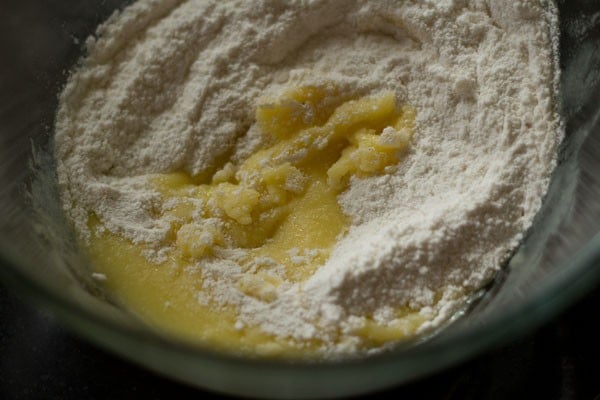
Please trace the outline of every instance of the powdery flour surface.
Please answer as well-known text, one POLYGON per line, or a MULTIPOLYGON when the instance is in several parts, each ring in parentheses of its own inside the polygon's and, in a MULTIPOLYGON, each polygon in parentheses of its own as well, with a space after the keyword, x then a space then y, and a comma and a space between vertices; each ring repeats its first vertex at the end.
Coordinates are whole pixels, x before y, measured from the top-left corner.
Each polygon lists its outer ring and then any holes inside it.
MULTIPOLYGON (((148 259, 158 261, 170 250, 164 246, 170 222, 158 219, 153 211, 168 206, 147 182, 150 174, 183 170, 194 176, 208 171, 218 158, 234 149, 234 160, 244 159, 256 145, 253 122, 257 97, 280 93, 284 88, 331 81, 358 97, 390 90, 417 110, 417 121, 409 152, 393 174, 353 180, 338 200, 353 223, 348 234, 339 241, 326 264, 304 283, 282 285, 274 301, 266 303, 240 293, 235 284, 240 271, 234 257, 201 263, 206 290, 197 297, 240 307, 239 326, 259 324, 265 332, 301 339, 332 340, 338 331, 348 332, 362 324, 364 315, 384 324, 395 319, 394 308, 409 306, 429 319, 421 331, 442 322, 465 300, 465 296, 487 283, 515 249, 539 208, 551 174, 561 136, 555 108, 556 66, 555 12, 545 1, 521 0, 352 1, 348 0, 266 1, 204 1, 141 0, 110 18, 88 42, 88 55, 70 79, 62 95, 56 126, 55 152, 64 208, 84 240, 89 237, 87 217, 93 211, 108 231, 149 246, 148 259)), ((338 345, 337 350, 351 350, 356 344, 351 340, 338 345)))

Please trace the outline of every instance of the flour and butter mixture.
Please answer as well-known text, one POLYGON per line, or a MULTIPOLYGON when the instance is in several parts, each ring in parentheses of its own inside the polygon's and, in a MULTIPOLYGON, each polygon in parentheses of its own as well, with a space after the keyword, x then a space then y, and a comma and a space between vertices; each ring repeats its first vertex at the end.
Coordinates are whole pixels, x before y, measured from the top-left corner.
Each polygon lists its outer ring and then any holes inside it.
POLYGON ((103 285, 123 304, 159 330, 232 351, 268 355, 347 354, 372 349, 426 332, 449 318, 473 292, 489 282, 521 240, 539 208, 555 163, 561 128, 556 113, 556 14, 552 3, 540 0, 383 0, 379 1, 325 0, 293 1, 139 0, 113 16, 87 41, 88 54, 71 76, 61 96, 56 122, 55 151, 63 205, 103 285))

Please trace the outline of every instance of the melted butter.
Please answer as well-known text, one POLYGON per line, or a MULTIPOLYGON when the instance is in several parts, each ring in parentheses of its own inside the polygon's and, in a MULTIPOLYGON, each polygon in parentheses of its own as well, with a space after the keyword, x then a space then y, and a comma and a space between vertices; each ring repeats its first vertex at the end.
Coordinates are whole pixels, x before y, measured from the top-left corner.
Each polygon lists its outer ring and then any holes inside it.
MULTIPOLYGON (((186 267, 189 263, 181 259, 171 258, 159 265, 150 263, 141 253, 143 246, 134 244, 116 235, 104 232, 95 234, 90 243, 88 251, 98 270, 107 275, 108 279, 104 284, 108 291, 115 294, 118 300, 148 324, 167 334, 183 340, 206 345, 222 351, 275 357, 283 355, 300 357, 315 354, 319 346, 318 342, 306 344, 300 348, 291 342, 266 334, 256 327, 250 326, 236 327, 237 312, 233 309, 209 303, 205 304, 198 299, 198 293, 202 291, 202 277, 196 272, 186 267)), ((92 217, 89 222, 92 227, 98 226, 98 221, 92 217)))
MULTIPOLYGON (((410 106, 396 104, 394 94, 385 92, 375 96, 350 99, 333 87, 303 87, 289 90, 278 99, 262 99, 256 111, 256 122, 264 137, 264 146, 238 165, 227 163, 219 168, 209 182, 201 183, 182 172, 156 175, 152 180, 155 187, 171 205, 160 217, 169 219, 171 224, 168 240, 173 248, 166 262, 158 265, 149 261, 142 255, 145 248, 110 233, 95 234, 88 249, 99 270, 109 277, 106 286, 124 303, 151 324, 177 336, 210 344, 217 347, 264 354, 309 354, 318 350, 319 343, 294 343, 265 334, 256 327, 236 326, 237 310, 199 301, 198 294, 204 293, 202 275, 189 266, 199 261, 219 258, 224 249, 243 249, 245 256, 239 262, 247 272, 238 282, 238 290, 266 302, 276 298, 276 288, 284 281, 303 282, 326 262, 334 245, 347 230, 350 222, 339 206, 337 197, 346 187, 351 176, 362 178, 391 171, 398 162, 411 137, 415 112, 410 106), (263 273, 265 259, 268 265, 283 265, 284 276, 263 273)), ((424 321, 415 313, 404 310, 397 324, 382 328, 370 319, 356 333, 372 345, 411 336, 424 321)), ((90 224, 93 228, 100 223, 92 218, 90 224)))

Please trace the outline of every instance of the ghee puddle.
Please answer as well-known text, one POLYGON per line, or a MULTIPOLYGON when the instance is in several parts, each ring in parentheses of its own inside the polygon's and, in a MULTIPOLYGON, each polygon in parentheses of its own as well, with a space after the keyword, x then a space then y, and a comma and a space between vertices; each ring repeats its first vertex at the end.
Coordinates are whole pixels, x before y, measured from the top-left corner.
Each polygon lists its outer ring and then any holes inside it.
MULTIPOLYGON (((263 99, 256 109, 256 122, 264 137, 264 146, 238 165, 226 163, 213 176, 210 182, 202 183, 183 173, 155 175, 150 181, 171 206, 160 212, 160 217, 169 219, 171 228, 167 245, 172 247, 165 262, 159 265, 148 260, 142 255, 146 248, 109 233, 94 234, 88 250, 99 272, 107 276, 106 288, 153 326, 176 336, 205 343, 229 351, 267 355, 306 356, 318 351, 320 342, 299 343, 265 334, 257 327, 236 325, 237 309, 199 303, 197 296, 204 291, 202 274, 190 266, 219 257, 225 249, 241 249, 245 252, 239 263, 246 272, 238 282, 240 292, 268 303, 277 296, 277 287, 284 282, 302 282, 312 275, 327 259, 334 244, 347 231, 350 221, 338 205, 337 196, 344 191, 351 176, 362 178, 392 171, 411 139, 415 114, 409 105, 397 105, 393 93, 382 93, 376 96, 350 99, 332 85, 320 87, 304 87, 287 90, 279 99, 263 99), (274 264, 283 266, 283 274, 277 275, 266 271, 274 264)), ((410 310, 398 310, 399 322, 383 327, 369 319, 355 334, 363 338, 366 346, 373 346, 413 335, 425 318, 410 310)), ((90 223, 93 233, 100 222, 92 217, 90 223)))

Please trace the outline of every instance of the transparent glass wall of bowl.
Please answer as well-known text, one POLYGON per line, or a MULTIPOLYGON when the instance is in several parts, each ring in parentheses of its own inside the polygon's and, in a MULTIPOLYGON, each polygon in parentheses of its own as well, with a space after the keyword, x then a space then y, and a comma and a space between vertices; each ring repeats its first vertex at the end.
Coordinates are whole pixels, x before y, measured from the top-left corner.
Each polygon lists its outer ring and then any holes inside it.
POLYGON ((29 280, 33 294, 39 296, 39 285, 50 293, 56 293, 65 304, 73 303, 127 323, 132 318, 122 318, 122 312, 108 305, 104 297, 89 278, 89 267, 78 251, 72 234, 62 216, 54 175, 54 163, 50 153, 53 122, 58 100, 58 94, 66 81, 68 74, 83 53, 85 39, 94 32, 95 27, 126 1, 51 1, 47 2, 27 1, 9 1, 3 3, 0 15, 0 51, 4 59, 0 66, 0 212, 2 216, 0 231, 0 246, 3 262, 2 271, 14 278, 29 280))

